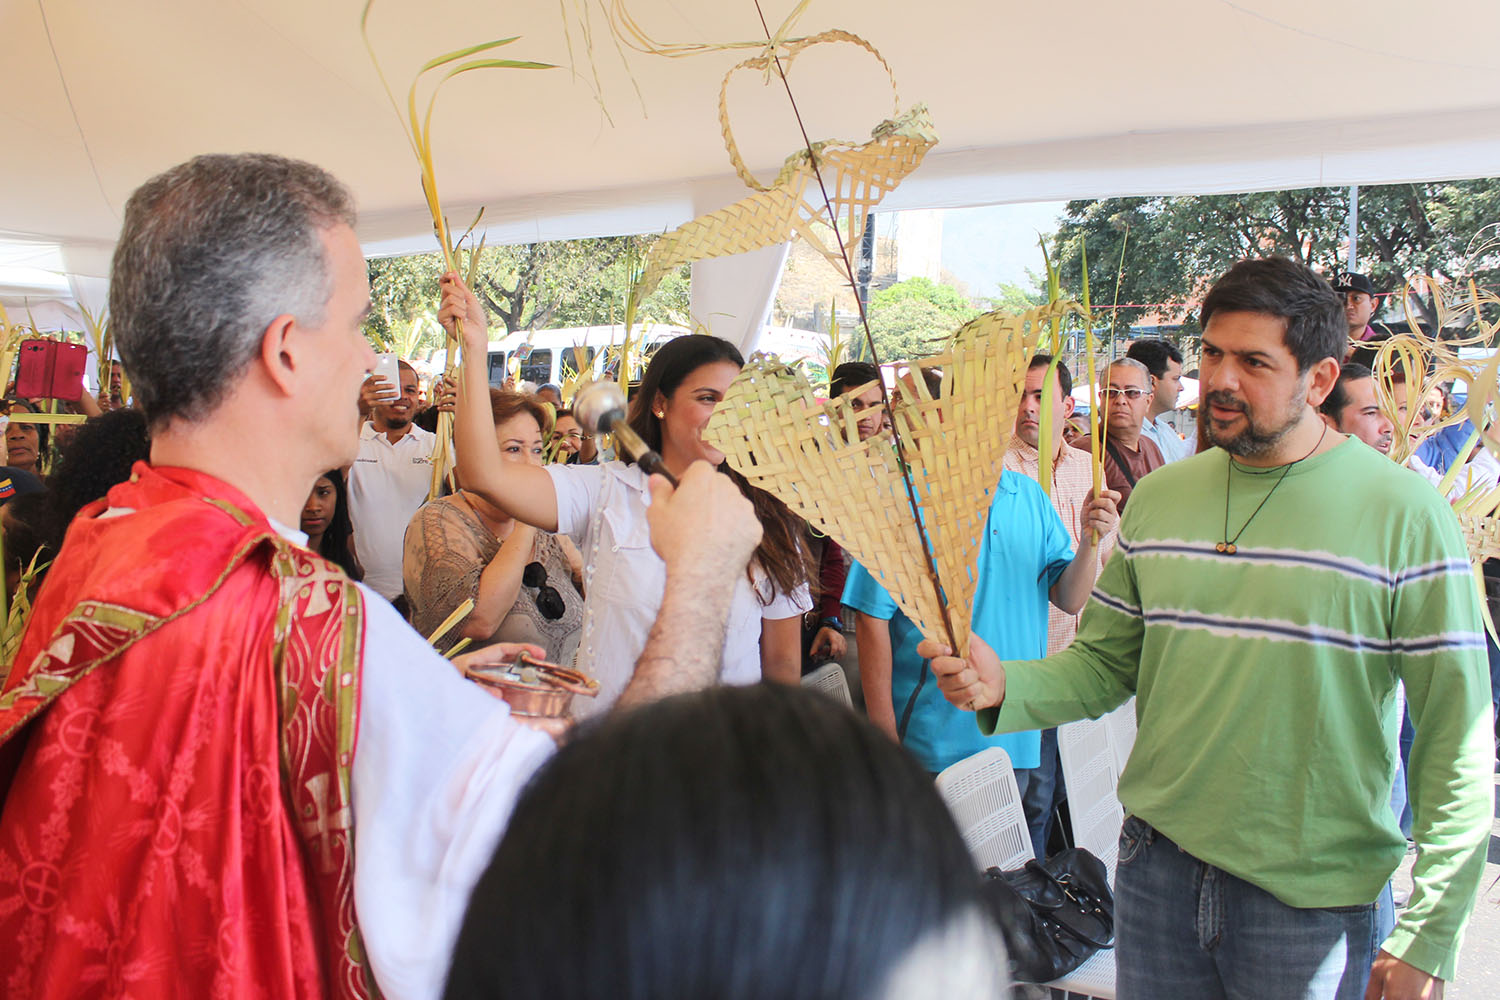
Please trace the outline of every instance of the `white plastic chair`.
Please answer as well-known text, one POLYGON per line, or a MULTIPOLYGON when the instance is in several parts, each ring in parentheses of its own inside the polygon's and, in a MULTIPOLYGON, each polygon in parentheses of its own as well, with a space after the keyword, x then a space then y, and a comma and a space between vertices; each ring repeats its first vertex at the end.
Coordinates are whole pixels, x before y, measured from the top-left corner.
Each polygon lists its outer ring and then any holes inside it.
POLYGON ((801 686, 819 691, 839 701, 847 707, 852 708, 852 700, 846 676, 839 662, 830 662, 802 676, 801 686))
POLYGON ((1117 765, 1116 774, 1123 774, 1137 735, 1136 702, 1133 696, 1117 709, 1102 717, 1110 731, 1117 765))
POLYGON ((1033 857, 1031 842, 1010 758, 1002 748, 990 747, 947 768, 936 778, 936 787, 950 810, 972 856, 980 868, 998 867, 1005 870, 1021 867, 1033 857))
MULTIPOLYGON (((1058 727, 1058 745, 1063 780, 1066 785, 1075 846, 1089 850, 1104 862, 1113 889, 1118 858, 1118 838, 1125 814, 1117 796, 1119 776, 1130 753, 1136 732, 1134 698, 1099 720, 1083 720, 1058 727)), ((1053 988, 1109 1000, 1116 996, 1114 950, 1108 949, 1097 952, 1074 972, 1051 984, 1053 988)))
MULTIPOLYGON (((1034 857, 1031 841, 1010 759, 1002 748, 988 748, 945 769, 935 782, 977 864, 983 869, 993 866, 1006 870, 1019 868, 1034 857)), ((1055 990, 1063 990, 1111 1000, 1115 997, 1113 951, 1105 949, 1092 957, 1070 975, 1047 985, 1055 990)))

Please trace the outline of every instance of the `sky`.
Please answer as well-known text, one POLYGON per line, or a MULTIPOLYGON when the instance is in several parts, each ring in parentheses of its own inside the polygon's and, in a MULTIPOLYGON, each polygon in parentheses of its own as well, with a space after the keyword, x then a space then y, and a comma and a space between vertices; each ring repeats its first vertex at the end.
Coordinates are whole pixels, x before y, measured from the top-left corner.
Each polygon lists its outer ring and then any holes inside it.
POLYGON ((1029 287, 1027 268, 1041 276, 1045 270, 1037 240, 1038 232, 1051 236, 1065 207, 1065 202, 1040 202, 949 210, 945 212, 943 221, 942 266, 970 286, 970 295, 977 297, 993 295, 1001 284, 1008 283, 1029 287))

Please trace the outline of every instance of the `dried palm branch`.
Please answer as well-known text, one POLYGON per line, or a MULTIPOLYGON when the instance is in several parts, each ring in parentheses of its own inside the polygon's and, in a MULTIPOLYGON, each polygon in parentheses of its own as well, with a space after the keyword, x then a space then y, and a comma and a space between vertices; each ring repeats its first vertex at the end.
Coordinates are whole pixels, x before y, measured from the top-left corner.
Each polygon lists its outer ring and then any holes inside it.
MULTIPOLYGON (((8 601, 3 600, 4 582, 0 577, 0 611, 4 624, 0 631, 0 688, 3 688, 16 656, 32 612, 31 594, 37 577, 50 566, 50 561, 40 563, 41 553, 40 549, 32 558, 20 577, 13 598, 8 601)), ((3 538, 0 538, 0 565, 3 565, 3 538)))
MULTIPOLYGON (((478 57, 515 42, 520 36, 492 40, 440 55, 423 64, 409 88, 404 116, 382 69, 369 36, 368 22, 373 0, 366 0, 360 20, 360 30, 372 63, 403 127, 420 169, 422 190, 429 209, 446 271, 461 271, 458 243, 452 238, 438 192, 432 144, 431 121, 438 92, 446 82, 462 74, 481 69, 551 69, 554 65, 532 61, 478 57), (424 112, 419 113, 418 90, 425 75, 433 71, 442 71, 437 81, 430 89, 424 112)), ((438 495, 450 460, 453 414, 443 413, 439 415, 436 446, 432 457, 433 472, 429 498, 438 495)), ((444 376, 453 379, 462 369, 462 330, 460 324, 448 339, 444 376)), ((469 278, 472 284, 473 273, 483 241, 470 258, 469 278)), ((460 392, 463 384, 459 377, 460 392)))
POLYGON ((427 638, 427 642, 437 648, 441 648, 441 642, 453 628, 454 628, 472 612, 475 606, 474 598, 466 598, 427 638))

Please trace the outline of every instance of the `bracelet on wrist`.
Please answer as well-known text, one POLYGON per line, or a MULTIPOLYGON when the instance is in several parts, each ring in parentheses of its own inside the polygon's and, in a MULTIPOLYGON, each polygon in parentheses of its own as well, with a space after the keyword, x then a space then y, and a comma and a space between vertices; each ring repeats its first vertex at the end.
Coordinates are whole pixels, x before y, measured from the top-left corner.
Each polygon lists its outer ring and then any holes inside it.
POLYGON ((829 628, 841 633, 843 632, 844 628, 843 624, 840 618, 836 616, 830 616, 822 619, 819 624, 822 628, 829 628))

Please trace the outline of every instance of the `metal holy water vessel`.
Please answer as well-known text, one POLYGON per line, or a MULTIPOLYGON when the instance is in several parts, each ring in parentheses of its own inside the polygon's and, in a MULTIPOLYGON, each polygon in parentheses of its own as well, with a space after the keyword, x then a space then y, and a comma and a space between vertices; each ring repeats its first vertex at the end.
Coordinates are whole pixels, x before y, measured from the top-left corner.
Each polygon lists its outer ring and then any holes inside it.
POLYGON ((564 718, 575 694, 593 698, 598 692, 598 682, 577 671, 555 664, 530 658, 523 653, 513 663, 497 669, 469 669, 466 675, 491 694, 506 701, 515 715, 538 718, 564 718))
POLYGON ((613 434, 617 448, 633 459, 647 474, 660 474, 676 487, 678 481, 666 468, 660 455, 647 446, 627 421, 625 398, 619 385, 610 381, 597 381, 589 384, 575 394, 572 405, 574 415, 585 430, 592 434, 613 434))

